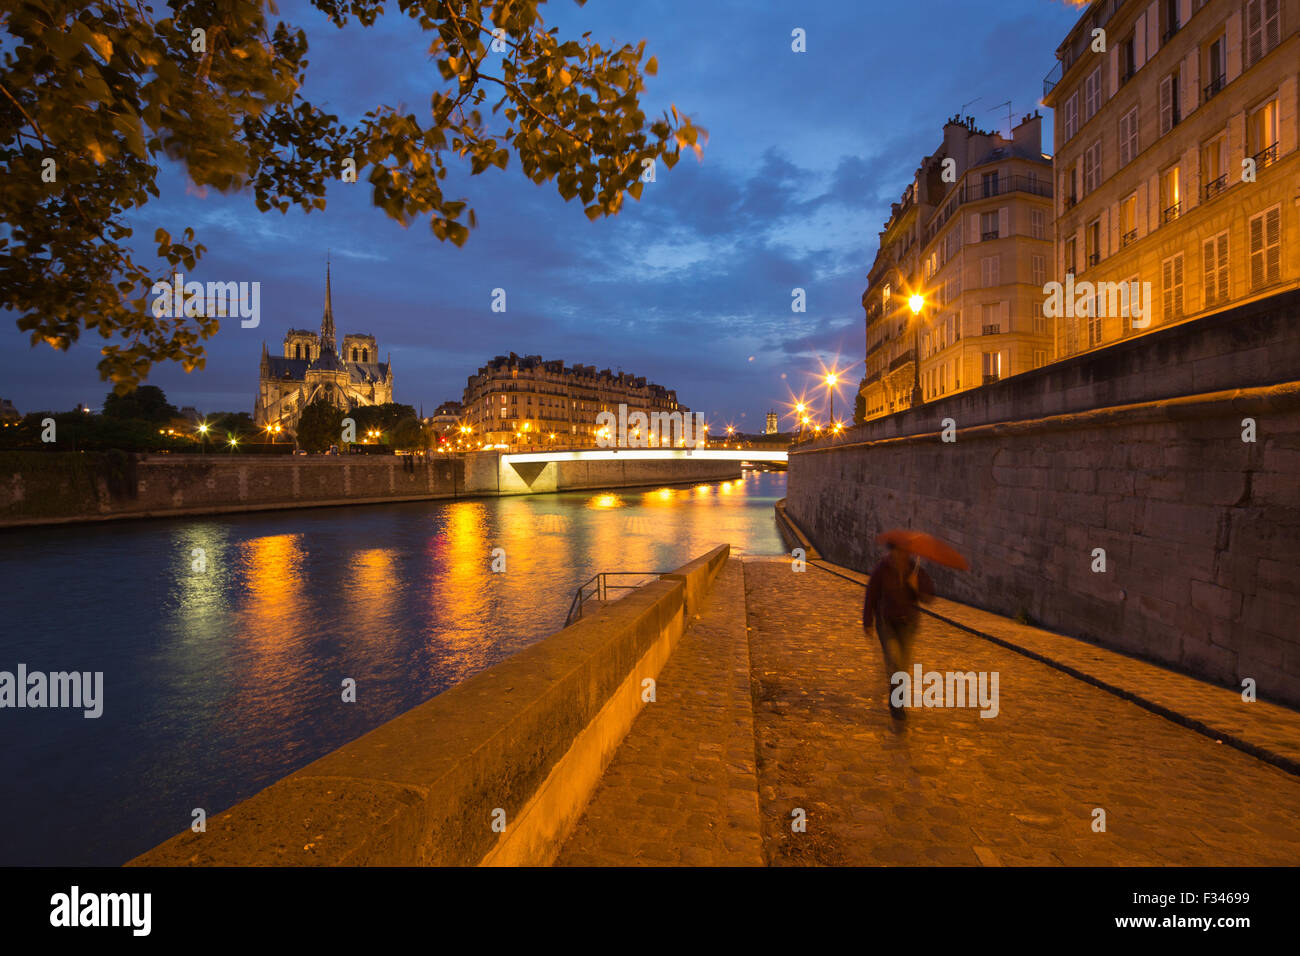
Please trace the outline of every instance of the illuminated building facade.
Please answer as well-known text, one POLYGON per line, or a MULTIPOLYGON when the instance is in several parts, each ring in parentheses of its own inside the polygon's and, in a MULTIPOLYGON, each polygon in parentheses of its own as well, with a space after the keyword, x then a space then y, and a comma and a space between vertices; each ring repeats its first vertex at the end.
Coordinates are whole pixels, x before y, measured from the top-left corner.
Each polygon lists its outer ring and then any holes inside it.
POLYGON ((603 411, 618 415, 620 403, 630 411, 677 413, 684 415, 690 411, 677 403, 676 392, 622 372, 616 373, 582 365, 565 366, 562 360, 544 361, 541 356, 519 356, 514 353, 496 357, 468 379, 463 399, 463 417, 475 440, 486 445, 554 445, 558 447, 597 446, 597 418, 603 411))
POLYGON ((1058 274, 1081 283, 1149 283, 1152 316, 1114 315, 1112 309, 1088 308, 1058 322, 1057 357, 1064 357, 1300 286, 1300 152, 1297 148, 1297 114, 1300 109, 1300 0, 1100 0, 1091 4, 1057 51, 1058 64, 1046 81, 1044 103, 1054 109, 1057 183, 1055 227, 1058 274))

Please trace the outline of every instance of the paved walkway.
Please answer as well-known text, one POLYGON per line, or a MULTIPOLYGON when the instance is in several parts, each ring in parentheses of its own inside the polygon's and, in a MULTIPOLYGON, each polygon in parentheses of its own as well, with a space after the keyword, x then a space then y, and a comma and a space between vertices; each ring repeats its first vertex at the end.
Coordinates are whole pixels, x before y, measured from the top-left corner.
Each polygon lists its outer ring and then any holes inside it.
POLYGON ((996 643, 934 617, 923 619, 915 660, 926 670, 998 672, 998 715, 988 720, 975 708, 913 708, 900 729, 887 714, 887 683, 878 645, 862 635, 862 585, 814 566, 795 574, 788 560, 732 559, 721 576, 704 615, 683 638, 660 679, 659 699, 638 718, 559 861, 574 864, 670 863, 1068 865, 1254 864, 1295 865, 1300 859, 1300 778, 1006 645, 1018 641, 1033 653, 1050 651, 1153 700, 1199 708, 1197 719, 1250 736, 1272 722, 1271 750, 1290 754, 1300 742, 1300 715, 1283 707, 1265 724, 1234 695, 1148 665, 1130 666, 1108 652, 1004 620, 978 622, 969 609, 946 601, 940 612, 968 626, 997 624, 996 643), (1097 809, 1105 812, 1105 832, 1094 830, 1097 809), (756 776, 757 806, 747 795, 756 776), (740 678, 747 657, 751 681, 740 678))
POLYGON ((690 625, 657 680, 655 702, 646 705, 606 771, 586 811, 557 859, 557 865, 762 865, 749 657, 745 626, 743 563, 731 558, 719 574, 703 614, 690 625))

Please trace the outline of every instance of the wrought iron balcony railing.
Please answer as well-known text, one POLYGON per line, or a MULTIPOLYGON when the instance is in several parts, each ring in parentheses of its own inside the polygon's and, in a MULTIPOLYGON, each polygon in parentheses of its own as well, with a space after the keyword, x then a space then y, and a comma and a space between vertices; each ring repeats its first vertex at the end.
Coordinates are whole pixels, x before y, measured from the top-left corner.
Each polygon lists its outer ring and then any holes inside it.
POLYGON ((1204 189, 1204 196, 1207 201, 1222 192, 1227 186, 1227 182, 1228 176, 1225 174, 1205 184, 1204 189))
POLYGON ((1278 152, 1278 143, 1274 143, 1252 156, 1257 170, 1263 169, 1277 161, 1278 152))
POLYGON ((1211 99, 1220 92, 1224 87, 1226 77, 1222 74, 1217 74, 1203 89, 1203 103, 1211 99))
POLYGON ((1162 224, 1167 224, 1177 219, 1181 214, 1181 201, 1166 208, 1162 211, 1161 218, 1162 224))
POLYGON ((1126 247, 1128 245, 1137 240, 1138 236, 1137 228, 1126 232, 1122 235, 1122 246, 1126 247))

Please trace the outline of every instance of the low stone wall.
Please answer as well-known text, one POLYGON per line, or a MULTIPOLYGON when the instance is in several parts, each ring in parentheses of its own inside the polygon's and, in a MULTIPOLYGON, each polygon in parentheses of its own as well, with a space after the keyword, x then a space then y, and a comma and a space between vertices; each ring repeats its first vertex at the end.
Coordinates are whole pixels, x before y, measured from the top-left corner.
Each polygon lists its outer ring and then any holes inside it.
POLYGON ((0 452, 0 527, 142 517, 198 515, 302 507, 449 498, 465 494, 462 461, 443 458, 420 460, 403 456, 276 457, 225 455, 138 456, 109 453, 68 453, 0 452))
POLYGON ((130 862, 136 866, 217 865, 545 865, 553 860, 644 702, 644 680, 655 679, 728 556, 729 546, 725 545, 435 697, 209 820, 206 833, 184 832, 130 862))
POLYGON ((244 456, 216 453, 209 455, 136 456, 116 453, 0 452, 0 527, 137 518, 228 513, 278 509, 645 486, 726 480, 740 476, 740 462, 693 460, 565 461, 526 466, 523 476, 494 452, 423 459, 404 456, 244 456))
POLYGON ((1300 296, 1287 295, 1160 332, 858 427, 840 442, 799 450, 790 456, 787 510, 829 560, 868 572, 880 555, 875 535, 893 526, 931 531, 951 541, 971 562, 970 572, 935 571, 941 595, 1152 660, 1231 687, 1253 678, 1260 698, 1300 706, 1300 494, 1300 296))

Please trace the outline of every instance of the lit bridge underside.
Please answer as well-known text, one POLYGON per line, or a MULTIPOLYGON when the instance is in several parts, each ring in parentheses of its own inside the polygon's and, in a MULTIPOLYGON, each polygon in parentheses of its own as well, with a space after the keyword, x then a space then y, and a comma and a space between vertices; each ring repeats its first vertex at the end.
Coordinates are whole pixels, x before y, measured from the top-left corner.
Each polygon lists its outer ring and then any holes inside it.
POLYGON ((787 462, 787 452, 783 450, 750 449, 746 450, 702 449, 623 449, 587 449, 567 451, 508 453, 502 455, 502 464, 518 464, 572 461, 665 460, 697 461, 706 460, 750 462, 787 462))

